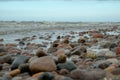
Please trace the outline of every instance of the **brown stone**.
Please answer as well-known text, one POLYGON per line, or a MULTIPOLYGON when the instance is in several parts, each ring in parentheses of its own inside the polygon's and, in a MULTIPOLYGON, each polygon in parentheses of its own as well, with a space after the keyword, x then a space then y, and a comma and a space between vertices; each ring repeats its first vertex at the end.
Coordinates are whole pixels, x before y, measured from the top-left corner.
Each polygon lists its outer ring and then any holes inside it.
POLYGON ((33 75, 32 74, 32 78, 34 78, 38 77, 44 73, 45 72, 40 72, 38 73, 37 73, 33 75))
POLYGON ((66 62, 66 57, 67 59, 66 55, 59 55, 58 58, 58 63, 62 63, 66 62))
POLYGON ((56 69, 56 65, 52 58, 49 56, 43 56, 45 57, 41 57, 36 59, 32 61, 31 62, 29 67, 32 72, 36 72, 47 71, 55 71, 56 69))
POLYGON ((9 71, 9 75, 13 77, 19 74, 20 74, 20 70, 18 69, 16 69, 14 70, 10 72, 9 71))
POLYGON ((45 56, 46 56, 46 54, 42 49, 38 49, 36 53, 36 56, 40 57, 45 56))
POLYGON ((91 36, 93 36, 93 38, 103 38, 103 34, 99 33, 95 33, 91 36))

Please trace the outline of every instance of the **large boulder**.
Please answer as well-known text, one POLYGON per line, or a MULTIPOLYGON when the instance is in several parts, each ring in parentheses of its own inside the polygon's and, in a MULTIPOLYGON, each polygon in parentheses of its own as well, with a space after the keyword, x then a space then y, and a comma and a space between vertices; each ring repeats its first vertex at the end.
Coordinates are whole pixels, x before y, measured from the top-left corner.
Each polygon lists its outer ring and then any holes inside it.
POLYGON ((43 57, 42 57, 35 59, 32 61, 30 63, 29 67, 32 72, 36 72, 45 71, 49 71, 47 72, 51 71, 55 71, 56 69, 56 65, 53 59, 49 56, 45 56, 43 57))

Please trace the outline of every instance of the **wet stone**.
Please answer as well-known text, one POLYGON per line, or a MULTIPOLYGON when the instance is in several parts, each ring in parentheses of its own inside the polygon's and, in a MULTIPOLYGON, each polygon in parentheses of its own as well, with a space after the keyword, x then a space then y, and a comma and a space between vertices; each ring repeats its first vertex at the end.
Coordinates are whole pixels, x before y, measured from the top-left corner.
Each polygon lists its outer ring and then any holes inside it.
POLYGON ((18 68, 20 64, 22 64, 26 63, 29 59, 29 57, 21 55, 17 57, 16 58, 12 63, 11 66, 11 70, 16 69, 18 68))
POLYGON ((57 64, 57 70, 65 69, 71 71, 77 68, 75 64, 71 62, 64 62, 66 63, 61 63, 57 64))
POLYGON ((55 80, 54 75, 53 74, 49 72, 45 72, 45 73, 39 76, 38 79, 39 80, 55 80))
POLYGON ((48 71, 55 71, 56 69, 56 65, 53 59, 51 59, 53 58, 49 56, 45 56, 43 57, 42 57, 35 59, 32 61, 31 61, 29 66, 30 70, 34 73, 34 72, 37 73, 35 72, 48 71))

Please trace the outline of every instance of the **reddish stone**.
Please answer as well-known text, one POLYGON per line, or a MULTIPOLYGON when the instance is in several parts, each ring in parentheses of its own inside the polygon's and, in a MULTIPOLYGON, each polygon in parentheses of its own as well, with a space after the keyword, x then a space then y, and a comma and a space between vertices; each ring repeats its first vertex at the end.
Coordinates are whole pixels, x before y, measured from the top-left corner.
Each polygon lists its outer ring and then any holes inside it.
POLYGON ((103 34, 99 33, 96 33, 92 34, 93 38, 103 38, 103 34))
POLYGON ((116 50, 116 54, 119 55, 120 53, 120 47, 117 47, 116 50))
POLYGON ((40 57, 45 56, 46 56, 46 54, 42 49, 38 49, 36 53, 36 56, 40 57))
POLYGON ((64 49, 60 49, 56 51, 55 54, 55 55, 59 56, 60 55, 65 55, 65 50, 64 49))

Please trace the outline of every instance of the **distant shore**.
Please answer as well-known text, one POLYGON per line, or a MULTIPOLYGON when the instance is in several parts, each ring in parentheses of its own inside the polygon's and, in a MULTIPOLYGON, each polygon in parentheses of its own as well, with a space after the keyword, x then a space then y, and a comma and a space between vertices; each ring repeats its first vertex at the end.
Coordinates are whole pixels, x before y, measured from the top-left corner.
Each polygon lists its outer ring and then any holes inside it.
POLYGON ((0 35, 12 34, 16 33, 27 32, 35 31, 52 30, 79 30, 77 29, 82 30, 98 29, 101 29, 115 27, 120 27, 120 22, 43 22, 45 21, 41 22, 27 21, 16 22, 18 21, 0 21, 0 35))

